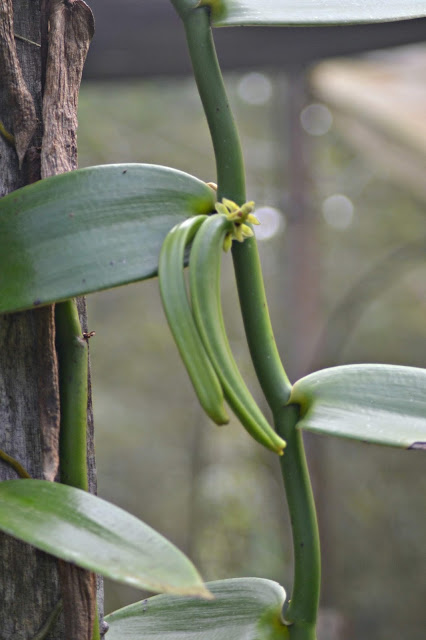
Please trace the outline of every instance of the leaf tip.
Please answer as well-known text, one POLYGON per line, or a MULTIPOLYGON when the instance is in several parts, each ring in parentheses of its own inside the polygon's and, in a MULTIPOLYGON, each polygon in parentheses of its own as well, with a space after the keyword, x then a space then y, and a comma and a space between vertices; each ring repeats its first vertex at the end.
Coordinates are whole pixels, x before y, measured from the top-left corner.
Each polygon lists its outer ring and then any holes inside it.
POLYGON ((204 587, 202 593, 200 593, 200 597, 205 600, 210 600, 210 601, 215 599, 215 597, 208 589, 204 587))
POLYGON ((408 450, 426 450, 426 442, 414 442, 413 444, 408 447, 408 450))
POLYGON ((199 599, 206 600, 214 600, 215 596, 208 589, 204 584, 195 587, 189 588, 183 592, 183 590, 179 590, 176 595, 180 595, 191 596, 199 599))

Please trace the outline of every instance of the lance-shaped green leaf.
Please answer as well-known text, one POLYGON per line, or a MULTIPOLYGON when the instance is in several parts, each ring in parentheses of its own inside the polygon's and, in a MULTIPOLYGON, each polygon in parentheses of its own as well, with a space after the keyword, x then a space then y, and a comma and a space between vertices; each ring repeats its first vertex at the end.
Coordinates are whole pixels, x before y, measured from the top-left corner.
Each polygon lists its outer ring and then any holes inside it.
POLYGON ((285 640, 289 638, 288 629, 282 622, 281 612, 285 599, 284 589, 276 582, 258 578, 240 578, 211 582, 206 585, 215 598, 209 601, 198 600, 182 597, 157 596, 129 606, 110 614, 106 619, 110 627, 108 633, 109 640, 199 640, 285 640))
POLYGON ((375 364, 341 366, 318 371, 301 379, 294 385, 289 402, 301 405, 301 418, 297 426, 311 431, 381 444, 405 448, 426 449, 426 370, 420 368, 375 364))
POLYGON ((269 25, 273 26, 288 25, 310 25, 314 26, 340 24, 384 22, 391 21, 417 18, 426 16, 426 6, 424 0, 355 0, 206 0, 202 0, 200 4, 210 6, 212 11, 212 25, 217 26, 236 26, 240 25, 249 26, 269 25))
POLYGON ((81 490, 61 484, 31 479, 27 480, 13 480, 0 483, 0 530, 57 557, 120 582, 149 591, 210 597, 196 569, 187 557, 162 536, 137 518, 108 502, 81 490))
POLYGON ((159 166, 136 164, 108 165, 78 170, 46 179, 13 192, 0 200, 0 313, 21 310, 151 277, 157 274, 158 258, 162 243, 169 230, 177 223, 193 215, 214 211, 215 193, 203 182, 183 172, 159 166))

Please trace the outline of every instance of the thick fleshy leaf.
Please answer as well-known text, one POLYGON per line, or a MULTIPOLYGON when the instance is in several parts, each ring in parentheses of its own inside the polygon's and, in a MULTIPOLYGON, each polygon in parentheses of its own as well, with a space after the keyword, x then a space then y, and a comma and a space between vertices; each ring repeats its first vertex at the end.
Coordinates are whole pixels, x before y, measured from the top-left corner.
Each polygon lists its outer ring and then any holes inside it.
POLYGON ((426 370, 420 368, 375 364, 341 366, 318 371, 299 380, 293 387, 289 403, 300 404, 302 413, 298 426, 311 431, 397 447, 417 449, 426 449, 426 370))
POLYGON ((214 26, 261 25, 277 26, 282 25, 322 25, 381 22, 418 18, 426 16, 426 4, 423 0, 356 0, 209 0, 203 0, 202 4, 209 4, 212 8, 212 20, 214 26))
POLYGON ((209 590, 214 595, 214 600, 205 601, 181 597, 157 596, 126 607, 107 616, 106 620, 110 626, 108 633, 109 640, 189 640, 285 640, 289 638, 288 630, 282 623, 281 613, 285 598, 284 589, 275 582, 258 578, 239 578, 205 583, 209 590))
POLYGON ((83 491, 66 485, 39 480, 21 480, 0 482, 0 530, 57 557, 120 582, 151 591, 210 597, 196 569, 186 556, 158 533, 135 517, 110 503, 83 491))
POLYGON ((157 274, 158 258, 162 243, 169 230, 177 223, 195 214, 211 212, 214 208, 214 192, 203 182, 183 172, 155 165, 129 164, 100 166, 79 170, 46 179, 13 192, 0 200, 0 313, 20 310, 151 277, 157 274))

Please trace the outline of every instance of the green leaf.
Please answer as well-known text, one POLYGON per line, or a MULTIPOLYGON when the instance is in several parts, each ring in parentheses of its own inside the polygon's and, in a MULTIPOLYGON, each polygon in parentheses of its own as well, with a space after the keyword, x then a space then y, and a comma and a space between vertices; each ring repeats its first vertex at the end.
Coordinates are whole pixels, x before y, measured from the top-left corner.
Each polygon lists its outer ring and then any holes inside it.
POLYGON ((289 638, 288 629, 282 624, 281 613, 285 598, 284 589, 275 582, 258 578, 241 578, 206 583, 215 600, 205 601, 179 597, 157 596, 126 607, 107 616, 106 620, 110 626, 108 633, 108 640, 189 640, 284 640, 289 638))
POLYGON ((210 596, 195 568, 185 555, 159 534, 135 517, 119 508, 93 495, 66 485, 33 479, 27 480, 13 480, 0 483, 0 530, 57 557, 115 580, 136 587, 152 591, 208 597, 210 596))
POLYGON ((269 25, 273 26, 288 25, 310 25, 314 26, 340 24, 383 22, 416 18, 426 16, 426 5, 424 0, 407 0, 401 1, 389 0, 240 0, 202 0, 202 4, 210 5, 212 9, 212 24, 217 27, 224 26, 236 26, 240 25, 249 26, 269 25))
POLYGON ((185 173, 160 166, 136 164, 101 166, 78 170, 43 180, 13 192, 0 200, 0 313, 21 310, 151 277, 157 274, 158 257, 162 243, 168 231, 177 223, 192 215, 212 212, 214 208, 215 193, 203 182, 185 173))
POLYGON ((301 428, 316 432, 381 444, 405 448, 426 448, 426 370, 420 368, 374 364, 340 366, 315 372, 301 379, 294 385, 289 403, 301 404, 301 419, 297 425, 301 428))

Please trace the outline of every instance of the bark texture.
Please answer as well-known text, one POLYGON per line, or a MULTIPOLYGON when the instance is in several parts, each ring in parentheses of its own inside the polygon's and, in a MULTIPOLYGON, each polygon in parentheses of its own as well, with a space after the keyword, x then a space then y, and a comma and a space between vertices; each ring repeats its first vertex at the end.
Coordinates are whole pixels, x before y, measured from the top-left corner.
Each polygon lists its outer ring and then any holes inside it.
POLYGON ((12 0, 4 0, 0 8, 0 66, 3 76, 3 83, 7 92, 16 150, 20 167, 36 128, 36 118, 34 100, 26 85, 17 54, 13 25, 13 11, 12 0))
POLYGON ((91 10, 82 0, 50 0, 48 43, 46 55, 45 85, 43 103, 43 120, 45 124, 41 152, 41 166, 42 178, 71 170, 77 168, 77 149, 76 140, 78 95, 83 67, 91 39, 94 32, 94 22, 91 10))
MULTIPOLYGON (((75 168, 77 163, 76 146, 76 107, 82 67, 93 31, 93 18, 90 10, 82 0, 40 0, 0 0, 0 120, 15 139, 15 147, 0 136, 0 196, 35 180, 75 168)), ((58 448, 60 419, 58 377, 53 306, 0 317, 0 448, 18 460, 33 477, 53 481, 59 474, 58 448)), ((44 627, 62 598, 68 602, 46 636, 46 640, 90 640, 94 611, 94 576, 63 563, 58 573, 58 560, 2 534, 0 540, 0 639, 30 640, 44 627)), ((92 433, 89 438, 89 474, 91 490, 96 489, 92 433)), ((15 478, 17 474, 7 465, 0 461, 0 480, 15 478)), ((84 300, 79 304, 82 314, 82 324, 86 326, 84 300)), ((93 427, 89 406, 89 426, 93 427)))

